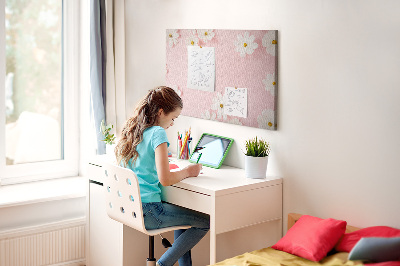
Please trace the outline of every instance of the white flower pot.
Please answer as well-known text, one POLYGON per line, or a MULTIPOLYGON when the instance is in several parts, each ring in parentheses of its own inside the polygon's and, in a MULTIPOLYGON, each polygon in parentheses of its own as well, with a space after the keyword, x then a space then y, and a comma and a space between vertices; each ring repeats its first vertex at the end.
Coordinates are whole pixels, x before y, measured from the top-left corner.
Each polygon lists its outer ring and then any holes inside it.
POLYGON ((268 156, 266 157, 254 157, 245 155, 245 176, 248 178, 266 178, 266 174, 268 162, 268 156))

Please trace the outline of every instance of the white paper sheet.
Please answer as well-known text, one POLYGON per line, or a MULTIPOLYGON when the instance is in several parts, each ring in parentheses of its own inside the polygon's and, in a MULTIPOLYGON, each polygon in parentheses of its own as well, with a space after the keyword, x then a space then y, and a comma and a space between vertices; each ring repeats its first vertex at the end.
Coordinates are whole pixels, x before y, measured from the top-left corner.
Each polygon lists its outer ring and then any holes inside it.
POLYGON ((224 114, 227 115, 240 117, 247 118, 247 88, 246 88, 225 87, 224 102, 224 114))
POLYGON ((215 52, 214 47, 204 47, 200 48, 199 46, 188 46, 188 74, 187 87, 191 89, 196 89, 204 91, 215 91, 215 52))

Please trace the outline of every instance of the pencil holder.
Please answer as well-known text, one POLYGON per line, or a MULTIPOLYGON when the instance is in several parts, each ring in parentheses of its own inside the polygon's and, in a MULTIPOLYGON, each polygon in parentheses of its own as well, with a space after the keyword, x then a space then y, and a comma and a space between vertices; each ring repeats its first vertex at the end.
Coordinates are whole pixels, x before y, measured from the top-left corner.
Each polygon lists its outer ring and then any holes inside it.
POLYGON ((185 131, 185 134, 179 134, 179 132, 178 131, 177 148, 177 158, 180 159, 188 160, 190 157, 190 152, 192 139, 190 135, 191 131, 189 128, 189 131, 185 131))

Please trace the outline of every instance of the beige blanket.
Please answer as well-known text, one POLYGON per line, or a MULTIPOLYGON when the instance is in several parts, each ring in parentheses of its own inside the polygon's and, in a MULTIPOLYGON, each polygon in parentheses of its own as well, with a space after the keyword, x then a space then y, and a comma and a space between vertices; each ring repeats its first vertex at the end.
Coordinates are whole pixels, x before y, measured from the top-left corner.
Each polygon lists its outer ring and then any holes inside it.
POLYGON ((321 265, 326 266, 338 266, 343 265, 345 266, 362 265, 361 261, 347 261, 348 253, 343 252, 328 256, 319 262, 315 262, 284 252, 270 248, 262 249, 247 253, 231 258, 225 260, 215 264, 213 266, 221 265, 228 266, 317 266, 321 265))

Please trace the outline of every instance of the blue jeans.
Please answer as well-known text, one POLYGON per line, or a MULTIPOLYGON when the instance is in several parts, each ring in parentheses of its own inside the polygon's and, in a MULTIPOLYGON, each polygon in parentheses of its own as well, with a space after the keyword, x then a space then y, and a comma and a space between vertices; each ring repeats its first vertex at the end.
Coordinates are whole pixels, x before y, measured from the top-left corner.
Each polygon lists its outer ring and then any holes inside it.
POLYGON ((143 203, 143 213, 145 226, 148 230, 181 225, 188 225, 193 227, 185 230, 176 230, 174 233, 174 243, 161 257, 158 261, 159 265, 164 266, 172 266, 178 261, 180 266, 191 266, 192 264, 190 251, 206 234, 209 230, 210 224, 209 215, 164 202, 155 202, 151 203, 143 203))

